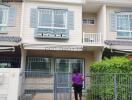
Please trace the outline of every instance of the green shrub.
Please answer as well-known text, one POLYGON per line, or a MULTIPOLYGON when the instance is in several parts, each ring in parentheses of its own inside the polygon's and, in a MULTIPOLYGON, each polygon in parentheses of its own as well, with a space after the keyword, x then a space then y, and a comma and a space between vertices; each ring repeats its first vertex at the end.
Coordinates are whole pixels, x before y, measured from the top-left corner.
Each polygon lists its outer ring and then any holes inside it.
POLYGON ((132 86, 129 85, 132 84, 132 77, 128 75, 130 75, 130 72, 132 76, 132 60, 124 57, 114 57, 110 59, 105 58, 104 60, 103 60, 90 65, 91 75, 91 90, 88 90, 90 95, 90 97, 88 94, 87 100, 114 100, 114 95, 115 97, 114 90, 114 77, 116 78, 117 88, 117 95, 118 95, 117 99, 120 100, 128 100, 129 98, 129 94, 131 91, 129 90, 132 90, 132 86))
POLYGON ((98 62, 94 62, 96 63, 90 65, 90 68, 91 72, 102 73, 132 73, 132 60, 129 59, 124 57, 114 57, 110 59, 105 58, 104 60, 98 62))

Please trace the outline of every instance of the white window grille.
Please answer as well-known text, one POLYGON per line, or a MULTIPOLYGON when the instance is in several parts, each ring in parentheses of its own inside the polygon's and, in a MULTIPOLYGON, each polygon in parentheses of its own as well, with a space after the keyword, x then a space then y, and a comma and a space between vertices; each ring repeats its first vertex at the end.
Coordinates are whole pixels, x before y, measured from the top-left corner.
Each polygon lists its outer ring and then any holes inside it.
POLYGON ((4 33, 7 32, 8 17, 9 9, 10 8, 6 7, 0 6, 0 33, 4 33))
POLYGON ((120 13, 118 14, 117 15, 117 38, 132 38, 132 13, 120 13))
POLYGON ((0 68, 19 68, 20 66, 20 57, 12 57, 0 56, 0 68))
POLYGON ((39 9, 38 14, 38 28, 50 28, 63 29, 67 29, 67 11, 65 10, 51 9, 39 9))
POLYGON ((95 23, 95 19, 91 18, 83 18, 83 19, 82 23, 88 25, 94 25, 95 23))
POLYGON ((42 71, 46 74, 51 74, 51 58, 37 57, 28 57, 27 67, 28 66, 26 69, 28 71, 42 71))

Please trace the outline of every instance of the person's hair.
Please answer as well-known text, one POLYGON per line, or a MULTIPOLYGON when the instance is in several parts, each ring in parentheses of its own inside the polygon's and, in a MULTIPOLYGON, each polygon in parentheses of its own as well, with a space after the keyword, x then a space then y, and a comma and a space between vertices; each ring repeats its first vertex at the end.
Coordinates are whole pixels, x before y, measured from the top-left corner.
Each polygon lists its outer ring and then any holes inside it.
POLYGON ((74 70, 73 68, 73 73, 80 73, 80 70, 76 68, 74 70))

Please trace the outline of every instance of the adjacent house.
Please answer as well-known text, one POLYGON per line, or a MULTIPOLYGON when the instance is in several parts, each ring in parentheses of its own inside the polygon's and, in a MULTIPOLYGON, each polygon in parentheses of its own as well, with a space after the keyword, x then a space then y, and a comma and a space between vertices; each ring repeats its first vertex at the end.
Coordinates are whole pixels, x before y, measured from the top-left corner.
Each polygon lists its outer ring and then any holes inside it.
POLYGON ((20 33, 21 29, 21 17, 22 3, 20 2, 7 2, 2 0, 0 3, 0 99, 3 100, 17 100, 18 96, 19 80, 20 71, 21 63, 21 47, 20 49, 21 43, 20 33))
POLYGON ((132 13, 131 15, 132 9, 131 7, 132 3, 130 0, 117 0, 119 1, 111 0, 71 0, 2 0, 0 3, 0 68, 0 78, 4 77, 9 81, 0 81, 4 85, 0 85, 3 89, 2 92, 0 89, 0 99, 5 100, 15 100, 19 99, 26 100, 28 99, 33 100, 39 100, 39 96, 46 100, 48 99, 53 100, 62 100, 66 98, 69 100, 72 92, 70 84, 70 78, 74 68, 78 68, 83 75, 86 79, 84 82, 84 93, 88 83, 90 79, 86 78, 90 73, 89 69, 89 65, 94 62, 102 59, 102 54, 105 48, 118 51, 131 51, 132 49, 131 45, 132 43, 131 39, 132 35, 131 29, 132 13), (13 86, 16 86, 15 93, 15 99, 9 91, 13 90, 13 86), (58 99, 60 95, 62 98, 58 99))

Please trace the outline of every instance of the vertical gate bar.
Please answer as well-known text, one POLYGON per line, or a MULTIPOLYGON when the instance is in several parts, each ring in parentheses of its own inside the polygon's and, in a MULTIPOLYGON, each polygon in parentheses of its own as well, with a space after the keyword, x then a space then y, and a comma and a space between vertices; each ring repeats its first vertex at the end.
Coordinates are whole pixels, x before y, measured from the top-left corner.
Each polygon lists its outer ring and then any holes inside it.
POLYGON ((115 97, 114 95, 114 100, 117 100, 118 95, 117 92, 117 80, 116 79, 117 75, 115 73, 114 75, 114 93, 115 97))
POLYGON ((57 83, 56 78, 56 73, 54 73, 54 100, 56 100, 56 94, 57 96, 56 91, 56 81, 57 83))

